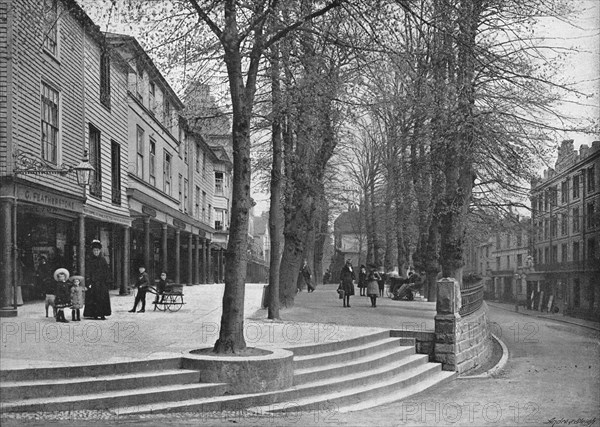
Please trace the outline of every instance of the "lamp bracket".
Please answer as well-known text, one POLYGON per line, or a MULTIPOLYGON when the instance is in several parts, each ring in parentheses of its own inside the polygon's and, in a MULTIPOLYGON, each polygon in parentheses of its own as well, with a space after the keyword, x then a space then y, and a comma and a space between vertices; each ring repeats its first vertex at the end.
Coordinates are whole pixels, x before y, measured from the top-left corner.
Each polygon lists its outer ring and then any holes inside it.
POLYGON ((12 172, 15 174, 56 174, 64 176, 73 171, 73 167, 62 164, 57 166, 38 157, 29 152, 19 149, 12 155, 15 159, 15 167, 12 172))

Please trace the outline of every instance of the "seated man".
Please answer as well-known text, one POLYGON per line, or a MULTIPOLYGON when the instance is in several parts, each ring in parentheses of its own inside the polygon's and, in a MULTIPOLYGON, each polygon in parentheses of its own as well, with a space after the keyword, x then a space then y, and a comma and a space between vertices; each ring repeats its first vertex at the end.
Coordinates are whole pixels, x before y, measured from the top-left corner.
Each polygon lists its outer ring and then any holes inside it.
POLYGON ((412 272, 408 279, 401 279, 404 283, 398 288, 393 291, 395 301, 405 299, 410 301, 414 300, 413 292, 421 289, 423 285, 424 278, 424 272, 422 275, 415 272, 412 272))

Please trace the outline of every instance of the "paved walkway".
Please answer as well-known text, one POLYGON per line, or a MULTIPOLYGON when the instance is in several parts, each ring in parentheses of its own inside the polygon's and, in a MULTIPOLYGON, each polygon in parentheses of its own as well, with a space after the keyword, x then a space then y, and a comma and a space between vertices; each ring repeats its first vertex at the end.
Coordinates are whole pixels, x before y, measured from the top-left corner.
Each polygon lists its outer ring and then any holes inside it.
MULTIPOLYGON (((153 311, 153 295, 147 295, 146 313, 129 313, 135 296, 119 296, 117 290, 111 293, 112 314, 106 321, 83 319, 79 322, 57 323, 52 317, 46 318, 43 301, 28 303, 20 307, 18 318, 0 318, 1 336, 1 350, 0 369, 30 368, 105 363, 181 356, 194 349, 212 347, 218 337, 224 284, 189 286, 183 288, 185 305, 178 313, 153 311)), ((368 298, 357 296, 351 298, 351 308, 344 308, 335 291, 336 285, 321 286, 313 293, 303 292, 297 295, 295 307, 281 310, 281 321, 266 320, 267 312, 260 308, 264 284, 246 284, 244 337, 248 346, 265 348, 274 347, 286 348, 347 339, 385 329, 433 330, 434 303, 394 301, 380 297, 377 308, 371 308, 368 298)), ((70 320, 70 310, 66 310, 66 317, 70 320)))
POLYGON ((600 331, 600 323, 588 320, 586 320, 564 315, 560 313, 552 313, 542 312, 535 310, 529 310, 520 305, 517 310, 514 304, 510 304, 497 302, 487 302, 488 305, 494 307, 505 310, 519 313, 524 315, 556 321, 558 322, 581 326, 598 331, 600 331))

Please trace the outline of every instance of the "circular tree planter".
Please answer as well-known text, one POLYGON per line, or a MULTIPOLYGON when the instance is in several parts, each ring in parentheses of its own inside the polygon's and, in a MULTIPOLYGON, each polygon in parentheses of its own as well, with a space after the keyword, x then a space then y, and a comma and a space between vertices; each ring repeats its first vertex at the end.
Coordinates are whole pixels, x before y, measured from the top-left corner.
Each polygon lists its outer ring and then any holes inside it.
POLYGON ((204 348, 190 351, 189 355, 183 357, 182 368, 200 371, 200 383, 227 383, 229 387, 229 393, 234 394, 263 392, 283 389, 291 387, 293 383, 293 352, 282 349, 272 349, 268 350, 255 348, 248 348, 238 354, 218 354, 213 352, 211 348, 204 348))

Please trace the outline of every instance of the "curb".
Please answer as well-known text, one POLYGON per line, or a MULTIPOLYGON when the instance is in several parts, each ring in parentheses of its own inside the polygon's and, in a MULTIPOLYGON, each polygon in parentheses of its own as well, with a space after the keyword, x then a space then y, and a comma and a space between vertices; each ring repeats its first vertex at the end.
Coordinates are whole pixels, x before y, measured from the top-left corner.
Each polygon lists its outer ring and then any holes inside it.
POLYGON ((530 314, 526 312, 517 311, 490 303, 491 302, 486 302, 489 306, 500 309, 506 311, 526 316, 549 320, 561 323, 564 323, 582 327, 600 332, 600 327, 596 326, 588 325, 579 323, 565 319, 548 317, 534 314, 530 314))
POLYGON ((493 339, 497 341, 502 348, 502 354, 501 358, 496 365, 487 371, 481 374, 468 376, 459 376, 458 379, 486 379, 492 377, 505 367, 508 361, 509 355, 509 351, 507 347, 502 340, 495 335, 494 334, 490 334, 493 339))

